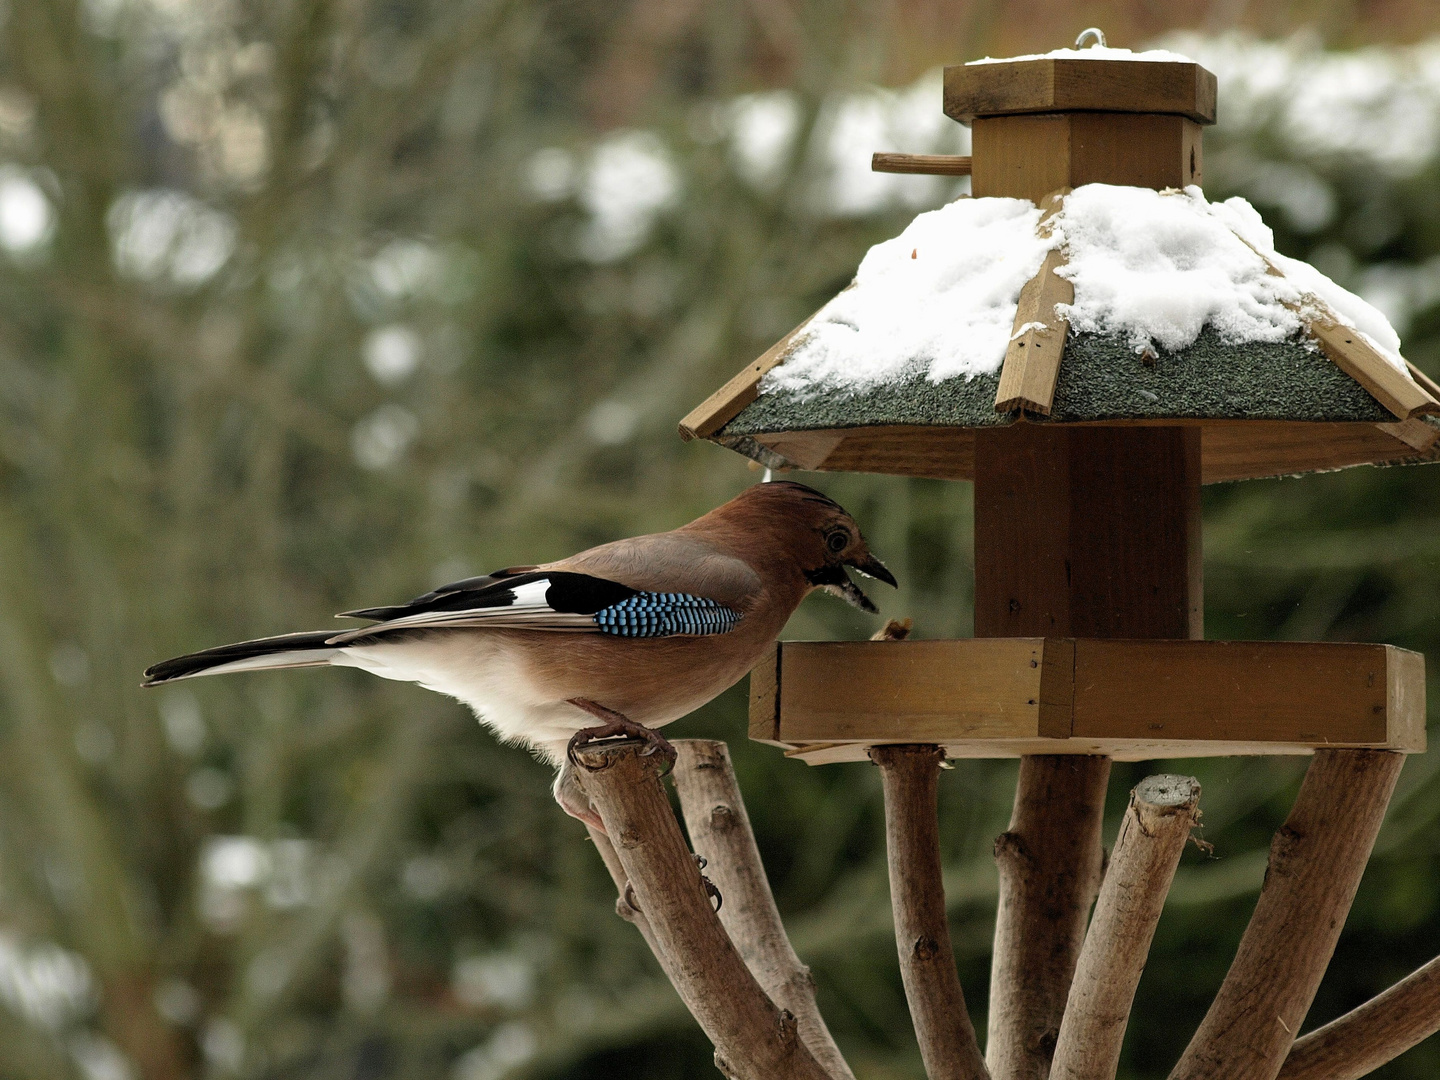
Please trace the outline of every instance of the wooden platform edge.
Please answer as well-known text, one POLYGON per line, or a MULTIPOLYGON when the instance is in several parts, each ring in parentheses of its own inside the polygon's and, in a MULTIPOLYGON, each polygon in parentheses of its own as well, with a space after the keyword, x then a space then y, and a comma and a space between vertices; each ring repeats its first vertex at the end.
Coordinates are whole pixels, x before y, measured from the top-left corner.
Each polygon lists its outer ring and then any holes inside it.
POLYGON ((1395 646, 1358 643, 1233 642, 1004 638, 909 642, 793 642, 780 646, 751 673, 750 736, 811 764, 864 760, 872 745, 921 741, 943 745, 951 756, 995 758, 1035 753, 1102 754, 1121 760, 1223 756, 1308 754, 1321 747, 1371 748, 1418 754, 1426 749, 1424 656, 1395 646), (786 660, 797 665, 798 690, 808 701, 834 678, 834 691, 804 723, 787 725, 785 708, 798 709, 798 701, 782 696, 781 669, 786 660), (942 693, 944 672, 964 672, 976 663, 987 672, 969 701, 935 700, 927 712, 923 695, 942 693), (899 727, 882 709, 892 701, 905 713, 899 727), (933 677, 914 687, 914 671, 941 672, 939 688, 933 677), (975 736, 977 714, 988 710, 984 736, 975 736), (1127 704, 1110 707, 1128 689, 1127 704))

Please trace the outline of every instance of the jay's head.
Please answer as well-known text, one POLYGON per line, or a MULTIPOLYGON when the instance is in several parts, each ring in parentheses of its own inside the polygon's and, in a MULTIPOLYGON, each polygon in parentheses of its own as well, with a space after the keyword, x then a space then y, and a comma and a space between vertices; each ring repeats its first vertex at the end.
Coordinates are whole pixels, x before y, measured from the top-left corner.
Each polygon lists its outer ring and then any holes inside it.
POLYGON ((897 583, 890 571, 873 555, 853 518, 840 506, 826 495, 804 485, 788 481, 775 481, 752 486, 729 504, 746 513, 761 515, 783 531, 786 551, 808 584, 822 589, 869 613, 877 613, 876 607, 848 576, 847 567, 895 587, 897 583))

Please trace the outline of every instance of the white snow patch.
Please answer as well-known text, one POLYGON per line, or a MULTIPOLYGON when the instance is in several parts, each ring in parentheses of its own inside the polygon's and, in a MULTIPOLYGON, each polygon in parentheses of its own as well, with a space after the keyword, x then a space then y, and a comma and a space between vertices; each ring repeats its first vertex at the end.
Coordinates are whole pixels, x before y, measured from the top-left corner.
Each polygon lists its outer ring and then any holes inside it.
POLYGON ((1318 35, 1303 31, 1283 41, 1263 40, 1237 31, 1217 36, 1187 32, 1169 35, 1164 42, 1194 54, 1198 62, 1217 75, 1223 107, 1221 129, 1232 138, 1262 134, 1300 160, 1337 162, 1361 171, 1378 166, 1394 176, 1409 176, 1426 167, 1440 150, 1440 39, 1434 38, 1405 46, 1384 45, 1343 52, 1327 51, 1318 35))
POLYGON ((1403 372, 1398 337, 1380 310, 1331 281, 1311 266, 1276 253, 1271 232, 1243 198, 1211 205, 1198 187, 1168 191, 1095 184, 1074 190, 1053 220, 1047 239, 1035 235, 1041 212, 1029 201, 998 198, 963 199, 917 217, 899 237, 872 247, 860 266, 853 284, 818 312, 783 363, 766 375, 762 388, 807 396, 827 391, 853 392, 923 374, 932 382, 997 372, 1011 338, 1019 294, 1053 246, 1063 245, 1067 259, 1060 273, 1075 285, 1075 303, 1057 308, 1074 330, 1119 336, 1140 354, 1158 346, 1173 351, 1192 344, 1207 324, 1229 345, 1292 340, 1302 329, 1301 313, 1326 305, 1403 372), (1272 262, 1284 276, 1269 273, 1272 262))
MULTIPOLYGON (((1206 323, 1213 326, 1225 342, 1279 342, 1300 330, 1300 318, 1288 307, 1301 301, 1299 290, 1286 279, 1270 274, 1263 258, 1239 236, 1221 214, 1213 214, 1198 188, 1167 194, 1139 188, 1094 184, 1073 191, 1055 225, 1067 248, 1067 264, 1058 272, 1075 286, 1075 303, 1061 309, 1075 331, 1105 333, 1124 338, 1138 353, 1158 345, 1172 351, 1193 343, 1206 323)), ((1254 246, 1273 252, 1268 235, 1254 246)))
POLYGON ((1190 57, 1172 51, 1156 49, 1133 53, 1130 49, 1096 46, 1079 49, 1063 47, 1044 54, 1032 54, 997 58, 987 57, 968 62, 966 66, 970 66, 1044 59, 1066 59, 1157 62, 1195 63, 1190 57))
POLYGON ((766 385, 801 393, 824 386, 858 390, 923 371, 934 381, 995 371, 1003 360, 1021 287, 1035 274, 1054 241, 1035 236, 1040 211, 1026 199, 963 199, 917 217, 900 236, 872 247, 858 268, 854 284, 816 314, 792 355, 766 377, 766 385))

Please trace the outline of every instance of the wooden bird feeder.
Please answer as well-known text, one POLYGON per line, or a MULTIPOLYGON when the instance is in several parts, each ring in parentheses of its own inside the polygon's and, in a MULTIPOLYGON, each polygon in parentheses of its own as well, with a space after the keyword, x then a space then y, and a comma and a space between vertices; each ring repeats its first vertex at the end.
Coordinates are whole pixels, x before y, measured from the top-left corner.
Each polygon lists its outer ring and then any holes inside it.
MULTIPOLYGON (((1273 848, 1265 885, 1231 970, 1171 1080, 1360 1077, 1440 1028, 1439 960, 1358 1011, 1295 1041, 1333 950, 1405 755, 1425 750, 1424 658, 1390 645, 1203 641, 1200 485, 1209 482, 1440 458, 1440 388, 1357 327, 1315 272, 1267 252, 1253 231, 1234 236, 1261 264, 1294 319, 1286 337, 1204 331, 1178 348, 1150 347, 1105 326, 1070 327, 1087 296, 1078 256, 1082 224, 1065 209, 1120 186, 1166 193, 1203 216, 1201 131, 1216 118, 1215 76, 1182 58, 1101 48, 947 68, 944 111, 973 130, 973 159, 877 155, 877 169, 973 176, 974 213, 1029 199, 1032 236, 1060 228, 1066 241, 1035 250, 994 368, 938 379, 919 353, 890 379, 836 389, 772 377, 805 365, 825 341, 832 370, 852 361, 825 333, 828 305, 691 413, 680 431, 728 446, 770 467, 861 471, 975 482, 975 639, 782 644, 751 676, 751 735, 812 764, 870 758, 882 767, 900 967, 929 1077, 1113 1079, 1133 996, 1178 858, 1197 816, 1198 784, 1186 777, 1154 777, 1137 787, 1105 870, 1100 823, 1111 761, 1247 754, 1315 754, 1299 797, 1273 848), (935 820, 936 768, 945 757, 1022 757, 1011 828, 996 841, 1000 888, 985 1056, 969 1023, 948 942, 935 820)), ((685 743, 675 777, 690 834, 725 902, 717 919, 651 768, 626 748, 587 751, 585 783, 616 845, 596 834, 621 890, 620 912, 640 924, 731 1076, 849 1077, 776 916, 722 746, 685 743)), ((1145 241, 1144 222, 1121 223, 1130 243, 1145 241)), ((988 252, 1001 276, 1014 252, 988 252)))

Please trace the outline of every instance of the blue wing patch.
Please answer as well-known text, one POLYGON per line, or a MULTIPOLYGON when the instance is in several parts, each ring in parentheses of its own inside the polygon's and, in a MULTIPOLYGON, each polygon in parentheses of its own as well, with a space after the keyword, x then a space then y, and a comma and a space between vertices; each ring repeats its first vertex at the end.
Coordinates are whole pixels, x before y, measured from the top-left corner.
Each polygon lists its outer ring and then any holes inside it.
POLYGON ((641 592, 595 612, 593 618, 601 632, 624 637, 659 637, 677 635, 706 635, 726 633, 734 628, 741 618, 741 614, 707 598, 678 593, 641 592))

